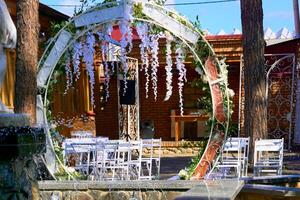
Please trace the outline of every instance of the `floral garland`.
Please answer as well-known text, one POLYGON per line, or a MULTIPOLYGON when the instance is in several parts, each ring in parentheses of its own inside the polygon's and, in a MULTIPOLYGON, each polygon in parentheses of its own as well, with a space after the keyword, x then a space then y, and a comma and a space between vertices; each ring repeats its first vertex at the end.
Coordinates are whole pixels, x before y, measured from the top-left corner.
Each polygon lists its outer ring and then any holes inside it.
POLYGON ((123 95, 125 95, 127 88, 127 77, 128 69, 127 58, 127 54, 131 52, 133 46, 132 41, 133 34, 132 32, 131 23, 133 20, 133 5, 132 1, 128 1, 125 8, 126 8, 126 11, 124 13, 124 20, 121 20, 119 23, 119 27, 121 34, 120 47, 121 45, 120 56, 120 60, 122 64, 124 75, 124 90, 123 95), (129 48, 128 53, 126 47, 129 46, 129 48))
POLYGON ((167 32, 166 35, 166 41, 167 39, 166 48, 166 61, 167 65, 165 66, 166 74, 166 86, 167 92, 164 101, 168 101, 172 94, 172 88, 173 90, 172 83, 172 64, 173 66, 172 60, 172 56, 171 43, 173 39, 172 35, 171 34, 167 32))
POLYGON ((73 65, 75 78, 76 82, 79 78, 80 76, 80 69, 79 67, 80 63, 80 59, 83 55, 83 54, 82 50, 83 46, 81 42, 75 42, 73 46, 73 65))
POLYGON ((73 83, 73 77, 72 73, 71 66, 70 54, 68 52, 67 55, 65 67, 66 77, 66 87, 64 93, 66 95, 68 90, 69 90, 73 83))
MULTIPOLYGON (((111 35, 113 30, 113 27, 111 23, 107 23, 105 29, 106 27, 106 32, 105 37, 104 35, 106 41, 102 41, 101 49, 102 53, 102 59, 105 69, 105 83, 106 89, 105 87, 106 95, 106 102, 108 101, 109 95, 110 94, 109 91, 110 73, 110 71, 107 60, 108 60, 108 54, 109 50, 108 49, 108 45, 109 45, 107 41, 110 39, 111 39, 111 35)), ((102 33, 98 33, 99 36, 102 33)))
POLYGON ((150 35, 150 39, 151 55, 152 55, 151 62, 151 75, 152 87, 154 95, 155 102, 157 99, 157 73, 159 65, 158 56, 159 45, 158 41, 160 37, 159 35, 150 35))
POLYGON ((94 107, 94 87, 95 83, 94 70, 94 54, 95 52, 94 45, 96 41, 94 36, 92 32, 88 32, 87 34, 86 41, 83 47, 83 58, 85 62, 87 71, 88 73, 90 83, 91 99, 91 103, 94 107))
POLYGON ((180 112, 182 116, 183 114, 183 90, 184 82, 186 82, 186 69, 184 63, 184 53, 181 47, 180 47, 176 49, 176 67, 179 72, 178 82, 179 96, 179 102, 180 112))
POLYGON ((119 26, 122 37, 121 35, 120 46, 121 46, 120 55, 120 62, 121 60, 124 76, 124 90, 123 94, 125 95, 127 88, 127 78, 126 78, 128 71, 127 57, 127 53, 126 48, 128 44, 127 37, 126 38, 128 31, 128 23, 125 22, 127 21, 122 20, 124 21, 120 21, 119 26))
POLYGON ((148 28, 147 24, 141 23, 140 23, 135 27, 137 28, 137 32, 141 40, 141 44, 139 45, 140 49, 141 59, 142 63, 141 70, 145 70, 146 83, 145 84, 146 98, 148 98, 149 86, 149 78, 150 76, 148 72, 149 66, 149 60, 148 51, 150 44, 150 40, 148 36, 148 28))
POLYGON ((102 42, 101 48, 102 54, 102 60, 104 65, 105 71, 104 69, 105 75, 105 85, 106 99, 106 103, 109 97, 109 87, 110 77, 108 64, 107 59, 108 46, 107 42, 103 41, 102 42))

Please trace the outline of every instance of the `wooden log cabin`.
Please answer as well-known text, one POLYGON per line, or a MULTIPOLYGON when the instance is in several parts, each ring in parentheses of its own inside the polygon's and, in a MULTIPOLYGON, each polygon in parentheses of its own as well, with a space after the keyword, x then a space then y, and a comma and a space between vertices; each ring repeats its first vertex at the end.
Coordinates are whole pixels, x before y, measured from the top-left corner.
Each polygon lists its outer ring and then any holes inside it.
MULTIPOLYGON (((16 54, 14 50, 10 50, 6 49, 7 57, 7 73, 2 88, 0 88, 0 95, 2 102, 6 105, 11 109, 13 109, 14 88, 15 76, 15 66, 16 54)), ((42 43, 49 39, 50 35, 50 32, 51 22, 55 22, 57 23, 68 20, 68 16, 53 9, 41 3, 40 2, 39 9, 40 34, 40 46, 42 46, 42 43)), ((5 0, 5 2, 7 6, 13 20, 14 21, 16 21, 16 0, 5 0)), ((43 54, 43 48, 38 49, 40 50, 39 54, 43 54)))

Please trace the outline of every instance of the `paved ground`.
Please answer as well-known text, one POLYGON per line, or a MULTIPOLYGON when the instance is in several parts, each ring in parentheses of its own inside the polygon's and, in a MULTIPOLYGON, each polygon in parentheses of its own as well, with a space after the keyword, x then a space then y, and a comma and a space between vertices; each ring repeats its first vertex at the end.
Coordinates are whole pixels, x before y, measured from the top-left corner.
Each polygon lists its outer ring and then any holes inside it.
MULTIPOLYGON (((160 179, 165 180, 172 177, 173 176, 177 175, 180 170, 185 168, 190 161, 193 156, 191 155, 184 155, 186 156, 174 157, 169 156, 167 157, 162 157, 161 160, 161 168, 160 179)), ((283 174, 300 174, 300 152, 298 153, 285 152, 284 155, 284 159, 283 174)), ((251 169, 249 169, 249 177, 252 174, 251 169)))
POLYGON ((190 156, 181 156, 179 157, 162 157, 161 160, 161 166, 160 179, 165 180, 172 177, 173 176, 177 175, 180 170, 185 168, 185 167, 190 161, 192 157, 190 156))

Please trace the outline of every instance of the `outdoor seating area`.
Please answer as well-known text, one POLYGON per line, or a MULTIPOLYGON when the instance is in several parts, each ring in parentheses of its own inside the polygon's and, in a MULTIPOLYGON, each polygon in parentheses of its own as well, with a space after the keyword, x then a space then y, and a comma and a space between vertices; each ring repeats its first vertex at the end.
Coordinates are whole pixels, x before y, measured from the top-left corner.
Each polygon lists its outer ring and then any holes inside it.
POLYGON ((63 146, 64 162, 66 166, 74 167, 75 170, 86 176, 91 180, 151 180, 159 178, 160 168, 161 139, 142 139, 133 141, 117 140, 110 140, 105 137, 83 137, 81 138, 71 138, 65 139, 63 146), (149 153, 145 154, 142 150, 147 149, 149 153), (156 150, 154 154, 154 149, 156 150))
MULTIPOLYGON (((248 177, 249 153, 249 144, 250 138, 233 137, 229 137, 226 141, 223 147, 222 152, 219 157, 212 169, 207 176, 208 179, 235 178, 243 178, 248 177)), ((254 152, 253 176, 274 175, 282 175, 283 160, 284 138, 280 139, 263 139, 255 141, 254 152)))

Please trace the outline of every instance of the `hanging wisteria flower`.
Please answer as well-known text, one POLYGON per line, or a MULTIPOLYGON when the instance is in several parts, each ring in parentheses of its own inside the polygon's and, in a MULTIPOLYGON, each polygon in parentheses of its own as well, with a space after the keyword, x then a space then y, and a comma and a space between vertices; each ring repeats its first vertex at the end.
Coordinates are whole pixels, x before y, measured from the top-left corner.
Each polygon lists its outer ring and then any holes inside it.
POLYGON ((128 26, 127 38, 128 46, 129 44, 128 53, 130 53, 132 51, 133 47, 133 42, 132 44, 133 36, 132 27, 130 26, 128 26))
POLYGON ((183 93, 184 81, 186 81, 186 69, 184 63, 184 53, 181 47, 180 47, 176 49, 176 67, 179 72, 178 82, 179 96, 179 102, 180 112, 182 116, 183 114, 183 93))
POLYGON ((121 20, 119 23, 119 27, 121 34, 120 47, 121 45, 120 56, 120 62, 121 60, 124 76, 124 90, 123 94, 125 95, 127 88, 127 78, 128 68, 127 59, 127 55, 132 49, 132 32, 131 23, 133 20, 133 4, 132 0, 127 0, 129 1, 126 1, 124 16, 124 20, 121 20), (127 52, 127 46, 129 46, 129 52, 127 52))
POLYGON ((103 41, 101 46, 102 54, 102 60, 105 68, 104 72, 105 70, 105 83, 106 89, 105 87, 106 95, 106 101, 108 100, 109 96, 109 88, 110 76, 109 69, 107 61, 108 45, 108 43, 104 41, 103 41))
POLYGON ((80 75, 80 70, 79 66, 80 64, 80 60, 83 55, 83 54, 82 50, 83 46, 81 42, 75 42, 73 46, 73 66, 75 78, 76 82, 79 79, 80 75))
POLYGON ((105 29, 106 27, 106 34, 110 39, 113 31, 113 24, 111 23, 107 23, 105 29))
POLYGON ((139 44, 140 50, 142 64, 141 67, 141 71, 144 70, 145 70, 146 83, 145 84, 146 98, 148 98, 149 86, 149 71, 148 73, 149 65, 149 61, 148 52, 150 45, 150 41, 148 33, 148 25, 143 23, 139 23, 136 28, 137 28, 137 32, 141 41, 140 46, 139 44))
MULTIPOLYGON (((115 58, 114 57, 115 45, 108 43, 106 49, 106 53, 105 53, 107 57, 106 62, 107 62, 109 58, 110 60, 108 61, 111 61, 111 71, 112 75, 114 72, 114 62, 113 62, 115 58)), ((106 26, 106 41, 109 41, 107 40, 112 39, 113 25, 112 23, 107 23, 106 26)), ((107 66, 107 63, 106 64, 107 66)))
POLYGON ((95 51, 94 46, 96 41, 94 36, 92 32, 88 32, 87 34, 85 43, 83 47, 83 58, 85 62, 87 71, 88 73, 90 83, 91 99, 91 103, 94 107, 94 87, 95 83, 94 70, 94 55, 95 51))
POLYGON ((127 78, 126 78, 128 70, 127 57, 127 53, 126 48, 128 44, 128 42, 126 38, 127 32, 128 30, 127 25, 128 23, 126 21, 122 20, 121 22, 120 20, 119 26, 121 34, 120 47, 121 45, 120 54, 120 60, 121 62, 124 75, 124 90, 123 94, 125 95, 127 88, 127 78))
POLYGON ((152 87, 154 95, 155 102, 157 99, 157 73, 159 65, 158 56, 158 52, 159 48, 158 43, 159 45, 158 41, 160 36, 158 35, 151 35, 150 38, 151 39, 150 42, 151 53, 152 57, 151 62, 151 75, 152 87))
POLYGON ((173 39, 172 35, 168 32, 166 32, 166 43, 167 41, 166 46, 166 61, 167 65, 165 66, 166 74, 166 86, 167 92, 164 101, 168 101, 172 94, 172 88, 173 90, 172 83, 172 56, 171 43, 173 39))
POLYGON ((66 88, 64 92, 64 94, 67 94, 68 89, 69 90, 73 83, 73 77, 72 73, 71 66, 70 54, 68 52, 66 56, 66 58, 67 56, 65 65, 66 81, 66 88))

